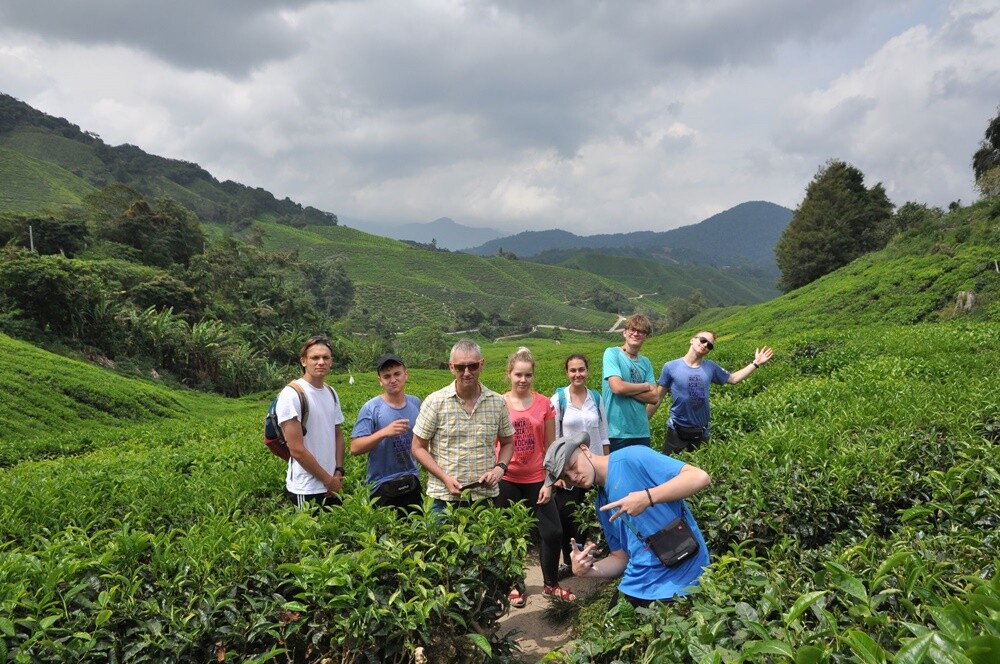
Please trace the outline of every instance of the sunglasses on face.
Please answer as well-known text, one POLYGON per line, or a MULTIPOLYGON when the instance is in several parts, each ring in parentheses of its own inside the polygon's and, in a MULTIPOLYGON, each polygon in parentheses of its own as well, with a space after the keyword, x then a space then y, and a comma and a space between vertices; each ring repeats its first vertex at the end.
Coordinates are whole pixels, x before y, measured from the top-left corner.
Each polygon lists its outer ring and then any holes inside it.
POLYGON ((473 363, 465 364, 451 364, 451 368, 458 374, 464 374, 467 370, 470 372, 474 372, 478 370, 481 366, 481 361, 473 363))
POLYGON ((634 335, 645 336, 649 334, 649 331, 644 330, 640 330, 633 328, 629 328, 625 331, 634 335))
POLYGON ((714 349, 714 343, 708 339, 704 337, 699 337, 697 338, 700 343, 705 345, 708 349, 710 351, 714 349))

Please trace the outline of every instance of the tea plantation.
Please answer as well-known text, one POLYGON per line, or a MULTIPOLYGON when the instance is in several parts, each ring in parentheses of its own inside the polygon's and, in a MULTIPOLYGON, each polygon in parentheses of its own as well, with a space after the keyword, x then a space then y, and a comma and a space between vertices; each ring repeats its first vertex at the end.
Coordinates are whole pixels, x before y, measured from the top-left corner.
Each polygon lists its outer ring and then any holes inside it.
MULTIPOLYGON (((594 598, 576 617, 577 641, 546 660, 576 662, 996 662, 1000 657, 1000 508, 1000 394, 994 377, 1000 362, 996 211, 984 204, 950 217, 930 247, 915 235, 771 303, 704 314, 683 330, 651 338, 642 350, 657 366, 684 353, 691 333, 708 326, 719 334, 712 358, 728 369, 746 366, 756 346, 774 346, 776 359, 739 385, 712 388, 713 441, 684 458, 710 472, 714 484, 690 501, 711 550, 712 563, 695 593, 671 605, 634 611, 625 604, 609 612, 607 597, 594 598), (966 314, 951 304, 960 289, 979 293, 978 307, 966 314)), ((0 336, 0 487, 0 662, 102 661, 409 662, 420 647, 431 661, 510 661, 513 644, 497 627, 511 582, 522 572, 531 521, 526 511, 460 510, 443 522, 425 513, 403 521, 370 507, 363 488, 364 458, 350 458, 344 508, 324 513, 296 513, 282 504, 283 466, 258 443, 261 418, 270 395, 234 400, 170 390, 79 363, 0 336)), ((527 340, 538 359, 536 389, 547 394, 563 382, 562 359, 573 350, 590 355, 593 387, 598 386, 601 350, 621 337, 564 334, 561 341, 527 340)), ((350 425, 362 403, 378 391, 374 375, 332 376, 350 425)), ((484 383, 502 391, 504 359, 518 343, 488 345, 484 383)), ((408 390, 421 397, 447 382, 447 371, 414 370, 408 390)), ((653 441, 662 441, 665 407, 653 420, 653 441)))

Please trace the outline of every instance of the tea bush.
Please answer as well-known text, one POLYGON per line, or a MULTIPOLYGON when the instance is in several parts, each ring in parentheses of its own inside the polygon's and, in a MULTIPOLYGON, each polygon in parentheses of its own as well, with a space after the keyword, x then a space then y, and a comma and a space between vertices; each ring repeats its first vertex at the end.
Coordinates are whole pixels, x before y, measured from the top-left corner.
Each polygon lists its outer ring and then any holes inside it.
POLYGON ((501 659, 512 647, 496 621, 506 611, 508 590, 522 572, 532 518, 526 509, 459 509, 441 519, 428 508, 404 520, 388 510, 372 509, 360 479, 363 468, 351 465, 343 508, 298 513, 280 501, 281 465, 247 434, 258 433, 257 417, 219 420, 210 427, 192 425, 170 445, 152 436, 69 459, 21 463, 4 471, 5 496, 0 521, 0 661, 207 661, 213 659, 312 661, 333 656, 339 661, 410 661, 415 647, 422 646, 433 661, 501 659))

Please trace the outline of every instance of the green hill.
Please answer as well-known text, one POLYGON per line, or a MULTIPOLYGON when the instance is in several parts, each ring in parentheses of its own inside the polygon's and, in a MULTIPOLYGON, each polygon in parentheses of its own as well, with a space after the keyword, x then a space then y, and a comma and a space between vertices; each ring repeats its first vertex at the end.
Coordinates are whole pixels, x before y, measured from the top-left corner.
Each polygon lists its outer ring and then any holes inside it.
POLYGON ((0 147, 0 182, 4 182, 0 189, 0 212, 11 211, 33 214, 46 210, 54 210, 65 205, 79 205, 83 197, 95 190, 91 185, 71 172, 51 162, 35 158, 4 147, 0 147))
POLYGON ((306 259, 341 257, 357 290, 354 317, 363 310, 383 316, 399 330, 417 324, 434 323, 453 328, 457 311, 472 305, 484 312, 506 313, 513 305, 527 307, 538 322, 589 330, 608 329, 617 318, 614 314, 585 309, 573 304, 600 287, 622 292, 626 296, 639 295, 634 289, 583 271, 499 258, 483 258, 462 253, 420 249, 403 242, 369 234, 342 226, 322 226, 299 229, 277 224, 258 224, 265 232, 264 246, 270 250, 296 251, 306 259))
POLYGON ((594 273, 613 281, 629 285, 642 293, 653 294, 652 301, 666 304, 670 297, 687 297, 695 290, 700 290, 707 301, 716 306, 757 303, 777 297, 780 293, 774 285, 774 277, 769 274, 759 274, 747 269, 736 274, 732 271, 709 266, 668 264, 650 259, 614 255, 588 251, 582 251, 574 254, 559 265, 594 273))
MULTIPOLYGON (((57 166, 98 189, 114 183, 125 184, 150 199, 168 196, 195 212, 202 221, 226 224, 235 228, 245 227, 252 219, 269 215, 290 224, 337 224, 336 215, 300 205, 288 199, 278 200, 269 192, 230 181, 220 181, 196 164, 149 154, 134 145, 109 146, 96 136, 63 119, 47 115, 8 95, 0 93, 0 147, 57 166)), ((8 170, 0 163, 0 174, 16 174, 17 180, 0 179, 0 203, 9 211, 26 213, 35 212, 39 200, 49 204, 63 202, 36 198, 48 188, 58 193, 64 188, 65 176, 33 167, 8 170), (7 193, 9 184, 17 184, 12 193, 7 193)), ((77 202, 80 192, 72 189, 77 198, 67 202, 77 202)))

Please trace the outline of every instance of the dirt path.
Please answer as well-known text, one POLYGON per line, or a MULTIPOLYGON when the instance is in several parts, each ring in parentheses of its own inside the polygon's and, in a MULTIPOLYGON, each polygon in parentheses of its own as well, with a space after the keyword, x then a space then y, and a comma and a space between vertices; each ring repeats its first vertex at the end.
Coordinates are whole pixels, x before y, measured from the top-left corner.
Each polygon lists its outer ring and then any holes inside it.
MULTIPOLYGON (((527 605, 522 609, 511 608, 507 616, 501 619, 501 629, 504 634, 512 630, 518 630, 516 638, 522 650, 520 661, 527 663, 535 663, 552 650, 559 649, 573 638, 571 632, 571 624, 553 624, 545 618, 544 613, 552 601, 542 594, 543 580, 536 556, 528 560, 526 569, 527 605)), ((584 602, 606 581, 572 577, 560 582, 563 587, 571 589, 578 597, 577 602, 584 602)))

